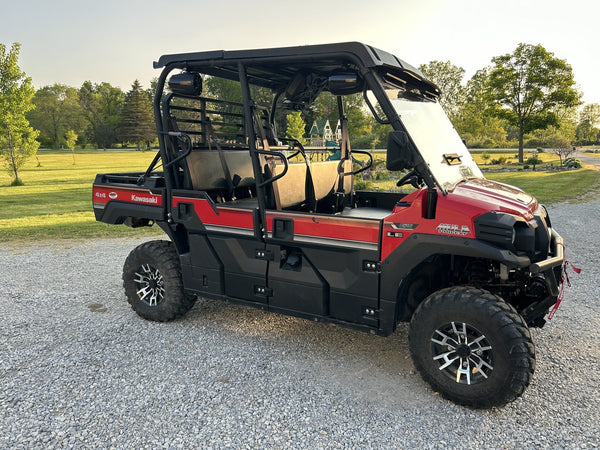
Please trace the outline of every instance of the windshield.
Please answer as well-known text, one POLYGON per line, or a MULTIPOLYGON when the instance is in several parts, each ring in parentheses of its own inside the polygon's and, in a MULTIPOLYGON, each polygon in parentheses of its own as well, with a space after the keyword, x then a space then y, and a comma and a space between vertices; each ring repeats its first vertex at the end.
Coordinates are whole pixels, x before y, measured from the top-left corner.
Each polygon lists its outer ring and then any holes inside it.
POLYGON ((456 184, 465 179, 472 178, 484 178, 480 170, 439 103, 421 99, 409 100, 402 98, 397 98, 398 93, 396 89, 391 101, 407 131, 429 168, 438 185, 445 191, 452 190, 456 184))

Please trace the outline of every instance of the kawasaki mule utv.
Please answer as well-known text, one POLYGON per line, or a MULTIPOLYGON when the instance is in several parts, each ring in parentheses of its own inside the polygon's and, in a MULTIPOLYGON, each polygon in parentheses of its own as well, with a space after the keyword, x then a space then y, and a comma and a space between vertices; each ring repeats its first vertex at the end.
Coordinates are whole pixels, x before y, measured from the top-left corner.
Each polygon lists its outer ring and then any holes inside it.
POLYGON ((563 258, 562 238, 553 229, 545 207, 519 189, 485 179, 438 102, 440 91, 416 69, 393 55, 358 42, 238 51, 213 51, 162 56, 153 66, 161 69, 153 105, 161 150, 145 172, 98 174, 93 187, 93 206, 97 221, 134 227, 159 225, 170 240, 146 242, 133 250, 124 264, 123 281, 127 300, 140 317, 166 322, 187 313, 197 297, 225 300, 276 312, 346 326, 384 336, 391 334, 400 321, 410 321, 409 340, 413 363, 432 388, 456 403, 483 408, 502 405, 519 397, 530 383, 536 361, 529 327, 542 327, 549 310, 557 303, 563 258), (351 149, 350 120, 368 113, 387 128, 386 176, 397 179, 397 188, 388 191, 354 189, 355 174, 374 169, 373 152, 351 149), (314 149, 282 133, 286 115, 298 110, 307 118, 322 119, 323 96, 327 96, 339 121, 336 137, 314 149), (360 111, 348 109, 350 99, 360 111))

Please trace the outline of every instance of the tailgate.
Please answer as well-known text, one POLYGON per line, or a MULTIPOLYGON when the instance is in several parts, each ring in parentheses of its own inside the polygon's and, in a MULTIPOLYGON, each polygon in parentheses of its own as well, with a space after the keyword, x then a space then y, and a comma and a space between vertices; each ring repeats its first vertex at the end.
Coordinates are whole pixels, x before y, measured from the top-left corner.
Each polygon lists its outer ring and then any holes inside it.
POLYGON ((127 182, 135 178, 134 174, 98 174, 93 185, 93 207, 96 220, 110 224, 122 224, 129 218, 134 219, 127 224, 143 222, 144 220, 157 221, 166 220, 166 214, 164 196, 165 187, 159 187, 162 183, 154 177, 148 179, 141 185, 127 182))

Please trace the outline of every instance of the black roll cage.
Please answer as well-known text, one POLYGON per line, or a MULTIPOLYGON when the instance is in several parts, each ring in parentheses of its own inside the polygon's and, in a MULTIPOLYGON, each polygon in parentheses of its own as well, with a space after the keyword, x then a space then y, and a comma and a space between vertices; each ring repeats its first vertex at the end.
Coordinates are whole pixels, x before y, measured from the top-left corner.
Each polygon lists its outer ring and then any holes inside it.
MULTIPOLYGON (((168 55, 163 55, 153 67, 163 69, 158 79, 153 104, 156 125, 159 137, 160 157, 162 161, 168 195, 167 204, 171 204, 171 191, 175 188, 174 184, 176 167, 174 163, 186 157, 192 147, 172 160, 168 152, 167 140, 174 138, 184 141, 189 141, 184 132, 169 131, 166 120, 161 113, 165 107, 164 89, 168 75, 175 70, 216 76, 240 82, 243 101, 242 107, 250 154, 252 159, 256 191, 264 235, 266 205, 264 187, 270 182, 262 179, 259 155, 266 152, 256 146, 257 138, 253 123, 255 105, 252 100, 249 85, 255 85, 270 88, 274 93, 272 109, 292 79, 300 72, 313 73, 325 77, 341 68, 357 72, 365 82, 363 91, 365 98, 367 89, 372 91, 388 121, 383 121, 390 124, 394 130, 406 131, 398 115, 389 101, 383 87, 383 78, 388 84, 391 77, 407 83, 398 77, 405 77, 418 90, 431 97, 439 96, 439 89, 425 78, 418 70, 391 54, 357 42, 245 51, 217 51, 168 55)), ((419 154, 415 169, 424 180, 430 191, 435 190, 435 181, 422 158, 419 154)), ((147 177, 154 170, 159 158, 158 153, 143 177, 147 177)), ((287 166, 285 155, 270 151, 273 156, 280 157, 287 166)), ((376 115, 376 120, 383 120, 376 115)), ((374 109, 368 101, 369 108, 374 109)), ((271 121, 274 114, 271 110, 271 121)))

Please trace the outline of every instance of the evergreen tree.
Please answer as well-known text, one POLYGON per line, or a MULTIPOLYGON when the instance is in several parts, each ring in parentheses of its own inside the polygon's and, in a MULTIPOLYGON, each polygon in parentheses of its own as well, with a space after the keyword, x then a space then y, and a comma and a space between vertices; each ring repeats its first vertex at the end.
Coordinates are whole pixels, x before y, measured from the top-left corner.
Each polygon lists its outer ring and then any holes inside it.
POLYGON ((4 164, 7 170, 14 178, 12 185, 23 185, 19 177, 19 171, 28 158, 35 155, 40 144, 36 141, 39 132, 31 127, 25 115, 35 107, 33 103, 34 89, 31 84, 31 79, 18 67, 18 58, 21 44, 14 43, 8 53, 5 45, 0 44, 0 150, 4 164))
POLYGON ((138 80, 135 80, 130 91, 127 94, 123 109, 119 131, 120 139, 125 142, 136 142, 138 150, 142 149, 141 143, 153 140, 156 136, 156 132, 152 107, 147 92, 143 90, 138 80))

